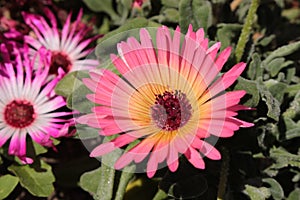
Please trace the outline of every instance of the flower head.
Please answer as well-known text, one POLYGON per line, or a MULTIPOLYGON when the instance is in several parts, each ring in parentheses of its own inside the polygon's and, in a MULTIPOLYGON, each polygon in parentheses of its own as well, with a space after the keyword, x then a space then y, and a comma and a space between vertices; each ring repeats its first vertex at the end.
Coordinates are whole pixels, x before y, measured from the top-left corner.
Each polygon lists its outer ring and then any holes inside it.
POLYGON ((230 137, 241 127, 249 127, 254 125, 235 118, 237 111, 251 109, 238 104, 241 98, 245 95, 245 91, 224 92, 228 87, 232 85, 245 68, 246 63, 239 63, 234 66, 226 73, 219 77, 219 73, 230 54, 230 48, 226 48, 216 57, 220 46, 219 42, 208 48, 208 41, 204 36, 203 28, 194 33, 191 25, 181 45, 181 31, 177 27, 172 37, 168 28, 164 27, 158 28, 156 35, 156 41, 152 42, 151 36, 146 29, 140 29, 140 43, 133 37, 128 38, 127 42, 122 42, 117 45, 119 56, 112 55, 111 58, 114 65, 120 73, 120 77, 108 70, 101 69, 90 72, 90 78, 83 79, 84 84, 94 93, 87 96, 89 100, 99 105, 94 107, 91 113, 80 117, 77 121, 99 129, 99 134, 104 136, 117 135, 115 139, 99 145, 91 152, 91 156, 95 157, 103 155, 133 142, 138 143, 122 155, 116 162, 114 168, 120 169, 132 162, 139 163, 148 156, 147 167, 147 176, 152 177, 155 173, 159 164, 165 161, 171 171, 177 170, 179 164, 178 160, 179 154, 183 154, 195 168, 206 168, 202 156, 215 160, 221 158, 220 152, 204 139, 212 135, 219 137, 230 137))
MULTIPOLYGON (((65 100, 60 96, 55 95, 54 90, 55 85, 63 77, 63 72, 59 69, 59 75, 51 81, 47 81, 48 74, 50 66, 50 54, 43 49, 38 50, 34 58, 30 60, 28 53, 28 48, 24 47, 22 54, 16 49, 14 49, 16 57, 14 63, 10 62, 4 62, 4 68, 5 76, 0 76, 0 148, 4 145, 9 138, 11 138, 8 153, 11 155, 16 155, 23 163, 31 163, 33 159, 26 157, 26 138, 28 134, 36 143, 49 147, 54 146, 51 137, 59 137, 67 135, 69 126, 74 124, 74 120, 64 116, 72 115, 72 112, 62 112, 57 110, 66 105, 65 100), (39 63, 35 71, 34 69, 35 63, 39 63)), ((5 49, 2 43, 1 50, 5 49)))
POLYGON ((76 20, 72 26, 71 21, 71 14, 69 14, 61 32, 58 30, 57 23, 56 19, 53 13, 48 9, 44 9, 46 15, 51 23, 51 26, 47 23, 46 19, 41 16, 35 14, 23 13, 25 21, 32 29, 34 31, 35 37, 31 36, 25 36, 25 42, 32 46, 34 52, 42 47, 43 47, 51 51, 51 55, 50 74, 57 74, 57 70, 61 67, 66 73, 79 70, 90 69, 99 65, 98 60, 94 59, 83 59, 94 49, 88 48, 89 44, 99 37, 99 36, 94 37, 86 39, 85 38, 90 30, 90 28, 86 27, 82 27, 78 31, 77 26, 81 25, 82 10, 80 10, 76 20))

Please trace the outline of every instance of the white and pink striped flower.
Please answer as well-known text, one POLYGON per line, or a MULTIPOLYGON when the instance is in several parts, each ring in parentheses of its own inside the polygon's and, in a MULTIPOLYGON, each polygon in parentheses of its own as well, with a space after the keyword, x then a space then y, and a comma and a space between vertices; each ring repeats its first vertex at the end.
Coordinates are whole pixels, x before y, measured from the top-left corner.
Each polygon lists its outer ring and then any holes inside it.
MULTIPOLYGON (((57 96, 54 92, 54 87, 64 74, 63 70, 59 70, 58 74, 53 80, 47 81, 50 67, 50 53, 44 49, 38 50, 34 58, 30 59, 28 53, 28 48, 24 47, 21 54, 18 49, 14 48, 15 60, 13 63, 7 61, 3 64, 5 76, 0 76, 0 148, 11 138, 8 151, 9 154, 17 156, 23 163, 33 163, 32 159, 26 156, 26 138, 28 134, 37 144, 49 147, 54 146, 51 137, 57 138, 68 135, 69 127, 75 123, 72 117, 72 112, 57 111, 67 104, 61 96, 57 96)), ((1 50, 5 50, 4 44, 1 44, 1 50)))
POLYGON ((67 18, 65 23, 61 31, 58 28, 56 19, 53 13, 49 9, 45 8, 44 10, 45 14, 50 22, 50 25, 46 19, 41 16, 36 14, 24 13, 23 14, 24 19, 27 25, 31 27, 35 35, 33 36, 29 35, 25 36, 25 40, 33 49, 33 54, 37 50, 43 47, 51 51, 51 60, 49 74, 57 74, 57 69, 61 68, 67 73, 73 71, 91 69, 99 65, 98 59, 92 59, 86 58, 94 49, 87 46, 100 37, 97 36, 86 39, 85 38, 90 30, 87 26, 81 27, 78 26, 82 25, 81 20, 83 13, 81 9, 76 20, 72 25, 71 22, 71 18, 72 14, 70 13, 67 18))

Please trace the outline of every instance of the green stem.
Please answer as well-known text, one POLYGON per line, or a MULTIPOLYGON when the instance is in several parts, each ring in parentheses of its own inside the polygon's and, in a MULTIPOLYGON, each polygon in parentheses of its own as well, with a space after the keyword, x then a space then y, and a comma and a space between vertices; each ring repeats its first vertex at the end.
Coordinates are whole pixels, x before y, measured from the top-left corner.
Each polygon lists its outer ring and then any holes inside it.
POLYGON ((124 195, 126 191, 126 188, 130 180, 133 178, 135 169, 137 167, 134 165, 132 165, 125 168, 124 167, 125 172, 124 170, 121 175, 120 180, 116 194, 115 200, 122 200, 124 199, 124 195))
POLYGON ((240 62, 241 58, 242 58, 247 41, 248 41, 252 26, 254 20, 255 14, 259 5, 259 0, 252 0, 249 11, 248 12, 245 23, 242 29, 241 35, 240 35, 236 49, 236 53, 235 54, 237 63, 238 62, 240 62))
MULTIPOLYGON (((113 195, 113 188, 114 184, 115 170, 112 168, 102 163, 101 170, 101 176, 97 190, 97 191, 94 197, 95 200, 111 200, 113 195)), ((110 154, 104 155, 102 159, 105 159, 105 157, 110 156, 110 154)))
POLYGON ((218 187, 218 191, 217 200, 222 200, 224 198, 226 190, 227 180, 228 175, 229 165, 230 158, 228 150, 224 147, 222 149, 222 159, 223 161, 221 167, 220 178, 218 187))

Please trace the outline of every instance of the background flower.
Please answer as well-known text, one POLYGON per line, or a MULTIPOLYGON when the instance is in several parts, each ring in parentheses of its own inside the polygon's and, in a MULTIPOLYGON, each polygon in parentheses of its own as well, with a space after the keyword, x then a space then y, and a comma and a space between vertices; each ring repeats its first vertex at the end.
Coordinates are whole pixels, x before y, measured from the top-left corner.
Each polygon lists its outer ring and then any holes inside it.
POLYGON ((72 26, 71 23, 71 14, 69 14, 61 32, 59 31, 56 19, 53 13, 49 9, 45 8, 44 11, 49 20, 51 25, 49 25, 46 19, 40 15, 27 13, 24 12, 23 15, 25 22, 31 27, 34 32, 35 36, 31 36, 29 35, 25 36, 25 42, 32 46, 33 50, 31 54, 42 47, 43 47, 51 51, 51 60, 49 74, 57 74, 58 67, 61 67, 64 71, 66 73, 73 71, 81 70, 86 69, 91 69, 99 65, 98 60, 94 59, 83 59, 92 52, 93 48, 87 47, 96 39, 100 37, 97 36, 86 39, 87 33, 91 30, 87 26, 81 27, 79 30, 77 26, 82 25, 80 21, 82 17, 82 10, 80 10, 76 20, 72 26))
MULTIPOLYGON (((50 137, 56 138, 68 135, 68 128, 73 124, 73 120, 68 115, 72 115, 71 111, 66 112, 56 111, 66 105, 64 98, 55 94, 53 88, 62 77, 64 73, 60 71, 58 76, 51 81, 46 81, 47 79, 50 66, 50 54, 44 49, 39 49, 33 59, 29 59, 28 48, 24 47, 22 54, 18 49, 14 48, 15 58, 15 63, 5 62, 4 67, 5 76, 0 76, 0 148, 4 145, 9 138, 11 138, 8 153, 11 155, 15 155, 20 158, 23 163, 32 163, 32 159, 26 156, 26 137, 28 135, 36 142, 44 146, 50 147, 54 145, 50 137), (37 69, 34 70, 34 63, 38 63, 37 69), (67 119, 63 116, 68 116, 67 119)), ((1 50, 5 51, 3 44, 1 50)))

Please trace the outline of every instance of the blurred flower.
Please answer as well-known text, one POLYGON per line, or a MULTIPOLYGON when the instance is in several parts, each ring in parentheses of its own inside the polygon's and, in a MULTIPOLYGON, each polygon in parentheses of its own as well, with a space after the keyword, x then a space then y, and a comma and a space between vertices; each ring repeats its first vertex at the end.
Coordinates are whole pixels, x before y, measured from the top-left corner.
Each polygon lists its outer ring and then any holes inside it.
POLYGON ((203 28, 194 33, 190 25, 182 46, 180 28, 175 29, 173 37, 167 27, 158 28, 156 35, 156 44, 152 43, 151 37, 146 29, 140 29, 140 42, 131 36, 126 42, 118 43, 118 52, 120 56, 112 55, 111 60, 123 77, 120 77, 108 70, 101 69, 90 72, 90 78, 83 79, 84 84, 94 93, 87 96, 89 100, 100 105, 93 107, 92 113, 78 117, 78 122, 100 129, 99 134, 105 136, 116 135, 116 138, 106 143, 101 144, 90 153, 92 157, 101 156, 133 142, 139 142, 135 146, 121 156, 115 164, 115 169, 120 169, 132 162, 139 163, 149 155, 149 159, 147 163, 147 173, 148 177, 154 176, 159 164, 165 161, 172 172, 176 171, 179 165, 178 160, 179 154, 184 154, 191 164, 200 169, 206 168, 202 156, 215 160, 222 158, 219 151, 203 139, 212 135, 219 137, 230 137, 241 127, 250 127, 254 125, 235 118, 237 111, 251 109, 242 105, 238 105, 241 98, 245 95, 245 90, 226 92, 223 91, 233 84, 246 67, 246 63, 238 63, 220 77, 217 76, 230 55, 231 48, 225 48, 216 59, 216 56, 221 44, 217 43, 208 48, 208 39, 204 38, 203 28))
POLYGON ((33 53, 40 48, 43 47, 51 51, 51 55, 50 74, 57 74, 57 70, 60 66, 66 73, 73 71, 90 69, 99 65, 98 60, 94 59, 84 59, 93 49, 88 47, 88 45, 100 36, 97 36, 86 39, 85 38, 87 34, 90 30, 87 26, 83 27, 81 22, 82 14, 82 10, 80 10, 76 20, 72 26, 71 21, 71 14, 69 14, 61 32, 58 31, 56 18, 53 13, 48 9, 44 9, 46 15, 50 21, 51 26, 47 23, 46 19, 41 16, 35 14, 23 13, 24 18, 26 23, 31 27, 34 32, 35 36, 25 36, 25 42, 26 42, 33 47, 33 53), (78 31, 79 24, 81 27, 78 31))
POLYGON ((132 7, 135 8, 141 8, 143 4, 144 0, 135 0, 133 3, 132 7))
MULTIPOLYGON (((64 99, 60 96, 55 95, 54 90, 55 85, 62 77, 64 73, 60 69, 57 77, 50 81, 46 81, 48 76, 50 60, 50 54, 44 49, 40 49, 32 60, 28 56, 28 47, 25 47, 21 53, 15 47, 14 52, 16 56, 14 64, 7 61, 1 67, 5 67, 4 71, 6 75, 0 77, 0 148, 4 145, 9 138, 11 138, 8 153, 11 155, 16 155, 24 163, 33 163, 32 159, 26 156, 26 139, 27 133, 36 142, 44 146, 51 147, 53 143, 50 137, 56 137, 67 136, 69 126, 74 124, 74 120, 67 115, 72 115, 72 112, 62 112, 57 110, 63 107, 66 103, 64 99), (38 63, 36 70, 33 70, 33 64, 38 63)), ((5 46, 1 43, 1 55, 7 55, 5 46)))

